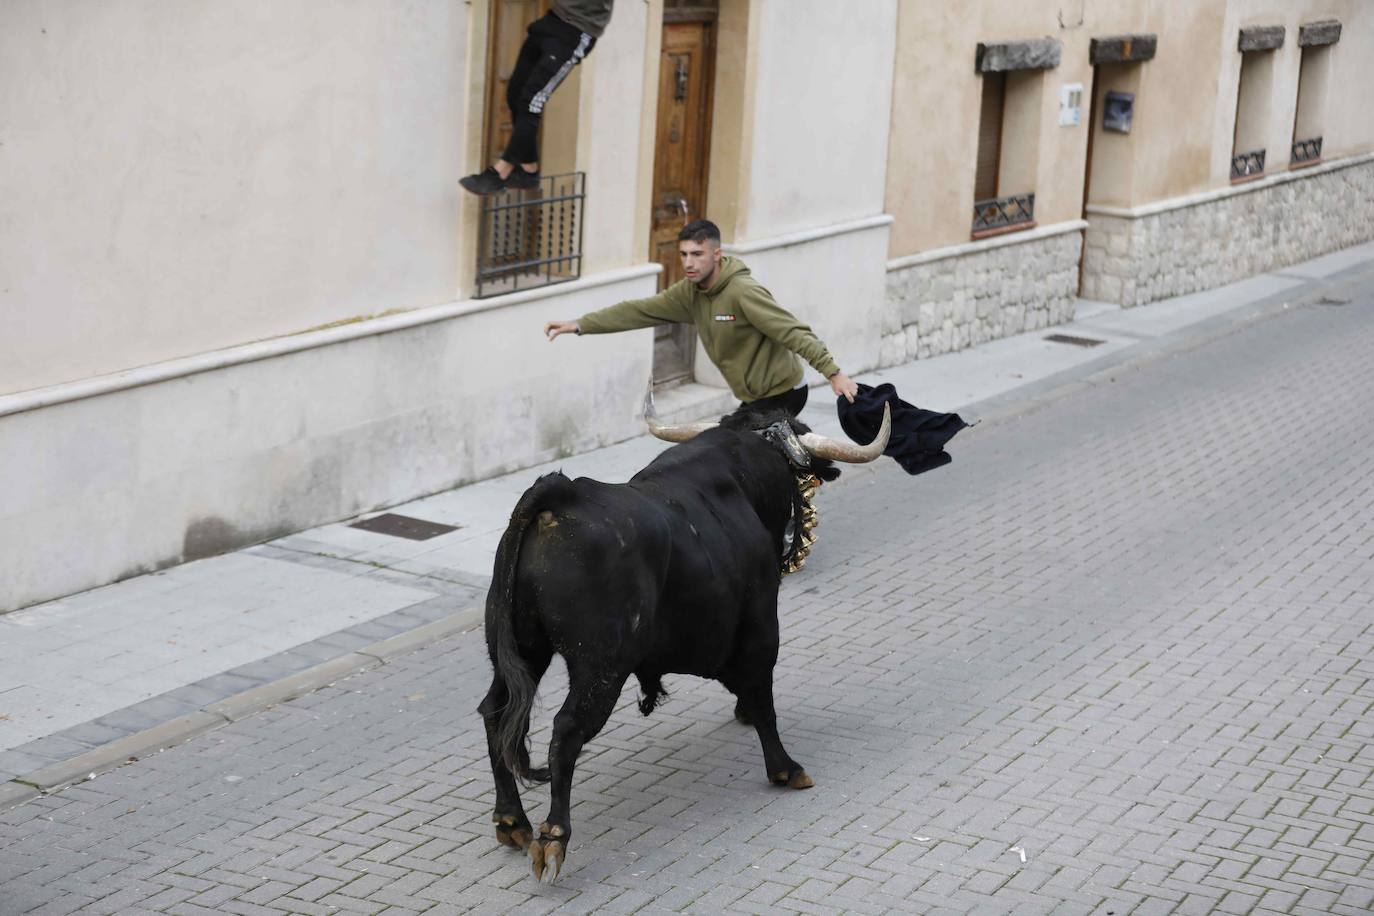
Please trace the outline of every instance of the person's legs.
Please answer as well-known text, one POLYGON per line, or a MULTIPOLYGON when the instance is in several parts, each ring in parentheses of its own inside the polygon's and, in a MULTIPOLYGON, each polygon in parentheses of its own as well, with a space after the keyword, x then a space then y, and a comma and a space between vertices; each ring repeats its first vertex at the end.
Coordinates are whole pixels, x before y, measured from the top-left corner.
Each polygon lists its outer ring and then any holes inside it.
POLYGON ((532 24, 522 45, 507 85, 506 102, 512 117, 512 135, 502 156, 493 166, 504 180, 520 159, 510 157, 527 155, 526 150, 534 153, 533 159, 537 162, 537 151, 535 142, 537 138, 538 118, 534 122, 535 136, 527 137, 523 133, 517 142, 516 132, 520 130, 520 100, 535 69, 544 53, 540 36, 532 24), (512 150, 512 146, 516 146, 518 150, 512 150))
POLYGON ((564 22, 550 12, 530 25, 507 87, 506 101, 512 115, 512 131, 506 149, 494 165, 480 173, 460 179, 460 185, 473 193, 488 194, 508 188, 537 188, 539 177, 538 133, 543 108, 548 98, 576 64, 582 60, 595 44, 595 38, 564 22))
MULTIPOLYGON (((537 44, 537 52, 530 55, 528 70, 518 84, 514 72, 508 87, 507 100, 512 116, 512 133, 502 158, 507 163, 522 166, 526 172, 538 172, 538 132, 544 106, 550 96, 595 44, 595 39, 549 13, 531 26, 527 46, 532 43, 537 44)), ((521 62, 525 62, 526 54, 522 47, 521 62)))

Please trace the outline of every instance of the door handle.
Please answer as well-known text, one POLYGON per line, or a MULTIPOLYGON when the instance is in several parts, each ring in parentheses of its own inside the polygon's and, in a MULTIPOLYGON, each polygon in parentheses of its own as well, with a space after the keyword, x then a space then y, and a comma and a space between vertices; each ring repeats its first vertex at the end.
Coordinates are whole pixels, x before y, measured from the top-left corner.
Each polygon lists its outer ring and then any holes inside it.
POLYGON ((666 194, 661 201, 661 206, 654 211, 655 220, 664 221, 668 220, 676 216, 680 216, 685 220, 689 212, 689 205, 685 198, 680 195, 666 194))
POLYGON ((678 56, 675 74, 675 101, 684 101, 687 95, 687 91, 689 74, 686 55, 678 56))

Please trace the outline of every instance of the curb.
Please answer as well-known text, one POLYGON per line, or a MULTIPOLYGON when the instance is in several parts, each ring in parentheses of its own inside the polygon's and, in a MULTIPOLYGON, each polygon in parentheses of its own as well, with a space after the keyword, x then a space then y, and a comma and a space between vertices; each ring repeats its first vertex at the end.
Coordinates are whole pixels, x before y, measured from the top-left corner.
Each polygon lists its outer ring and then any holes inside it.
POLYGON ((332 684, 343 679, 387 664, 392 660, 451 637, 476 629, 482 622, 482 609, 470 607, 396 636, 386 638, 282 678, 241 691, 197 710, 116 740, 0 784, 0 812, 187 741, 261 711, 332 684))

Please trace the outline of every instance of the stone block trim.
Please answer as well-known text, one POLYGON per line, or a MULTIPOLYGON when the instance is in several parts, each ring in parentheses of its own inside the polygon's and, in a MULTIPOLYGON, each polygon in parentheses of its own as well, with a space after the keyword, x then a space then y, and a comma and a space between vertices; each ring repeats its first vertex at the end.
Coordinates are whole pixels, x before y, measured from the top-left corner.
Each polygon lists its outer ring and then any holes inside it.
POLYGON ((1135 216, 1089 212, 1089 227, 1085 234, 1083 297, 1129 307, 1215 287, 1374 239, 1374 161, 1366 161, 1184 206, 1135 216))
POLYGON ((1285 39, 1285 26, 1262 26, 1240 29, 1238 51, 1245 52, 1275 50, 1282 47, 1285 39))
POLYGON ((1342 29, 1340 21, 1332 19, 1305 24, 1300 27, 1298 45, 1302 47, 1330 45, 1338 42, 1340 38, 1342 29))
POLYGON ((892 270, 888 272, 880 368, 928 357, 1071 320, 1075 311, 1081 232, 1072 231, 1015 244, 1006 244, 892 270))
POLYGON ((1034 69, 1050 69, 1058 67, 1061 59, 1062 43, 1057 38, 1045 38, 1014 42, 992 43, 977 43, 975 69, 979 73, 1034 69))
POLYGON ((1090 39, 1090 61, 1093 66, 1104 64, 1148 61, 1155 57, 1157 49, 1157 35, 1150 33, 1108 36, 1090 39))

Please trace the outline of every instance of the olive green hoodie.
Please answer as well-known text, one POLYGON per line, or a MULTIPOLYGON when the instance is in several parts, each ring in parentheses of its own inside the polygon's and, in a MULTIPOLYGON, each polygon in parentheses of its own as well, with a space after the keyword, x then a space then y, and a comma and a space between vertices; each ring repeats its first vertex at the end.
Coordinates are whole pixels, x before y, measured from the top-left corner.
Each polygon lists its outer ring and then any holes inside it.
POLYGON ((709 358, 717 365, 735 396, 745 403, 785 393, 800 384, 803 374, 798 354, 825 377, 840 370, 826 348, 807 325, 777 304, 769 291, 755 280, 741 260, 727 256, 720 259, 718 280, 706 292, 685 278, 653 297, 625 301, 588 314, 577 320, 582 334, 618 332, 670 323, 694 324, 709 358))

